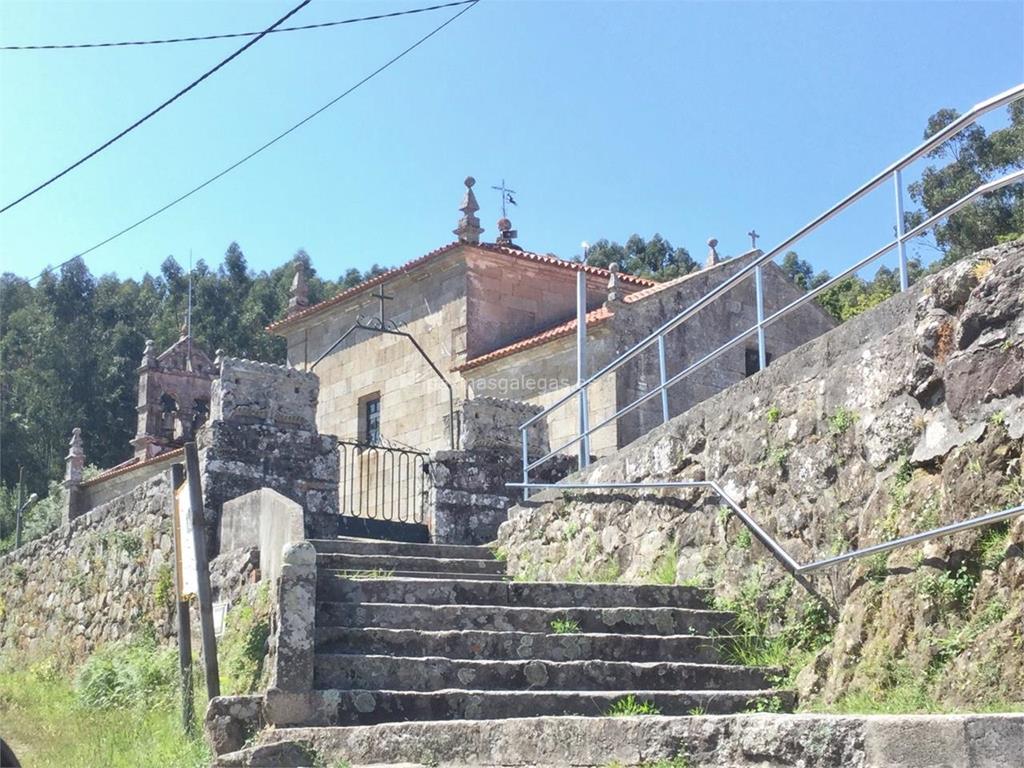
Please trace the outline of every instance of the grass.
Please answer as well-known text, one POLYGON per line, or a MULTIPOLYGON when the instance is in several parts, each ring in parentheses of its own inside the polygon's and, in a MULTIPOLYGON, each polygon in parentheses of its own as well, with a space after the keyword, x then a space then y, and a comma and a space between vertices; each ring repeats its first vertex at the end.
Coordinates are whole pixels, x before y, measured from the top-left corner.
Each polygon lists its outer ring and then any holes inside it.
POLYGON ((554 634, 575 634, 580 632, 580 625, 578 621, 566 618, 552 620, 550 624, 551 629, 554 634))
MULTIPOLYGON (((189 739, 183 734, 175 702, 175 653, 157 650, 154 643, 109 646, 92 656, 82 667, 76 679, 50 658, 26 667, 23 659, 0 663, 0 719, 7 739, 23 765, 43 768, 205 768, 212 759, 201 738, 189 739)), ((206 702, 196 701, 196 711, 201 714, 206 702)))
MULTIPOLYGON (((691 768, 691 764, 688 757, 681 754, 671 758, 664 758, 653 761, 648 761, 638 764, 635 768, 691 768)), ((608 764, 607 768, 624 768, 623 764, 619 762, 613 762, 608 764)))
POLYGON ((218 653, 221 687, 223 695, 236 695, 253 693, 266 687, 266 658, 271 630, 271 602, 268 582, 260 585, 252 604, 240 604, 231 609, 226 616, 224 633, 218 644, 218 653))
POLYGON ((843 407, 839 407, 828 419, 828 423, 829 431, 832 435, 837 436, 844 434, 856 421, 858 417, 857 414, 843 407))
POLYGON ((612 717, 643 716, 644 715, 661 715, 660 709, 650 701, 636 699, 636 695, 630 694, 629 695, 612 703, 606 714, 612 717))
POLYGON ((673 540, 664 552, 657 559, 651 572, 651 579, 655 584, 664 585, 674 585, 676 582, 676 577, 678 566, 678 549, 673 540))
POLYGON ((778 407, 773 405, 767 409, 765 417, 768 424, 775 424, 781 419, 781 411, 778 407))

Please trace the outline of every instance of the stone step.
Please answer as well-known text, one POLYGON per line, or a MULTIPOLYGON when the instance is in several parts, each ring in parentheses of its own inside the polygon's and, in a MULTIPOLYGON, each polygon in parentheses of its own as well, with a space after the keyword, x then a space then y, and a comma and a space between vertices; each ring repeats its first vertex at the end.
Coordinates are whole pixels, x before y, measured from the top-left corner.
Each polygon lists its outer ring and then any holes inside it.
POLYGON ((398 556, 411 556, 441 558, 461 558, 491 560, 495 559, 491 549, 483 546, 413 543, 354 537, 339 537, 332 539, 311 539, 310 541, 318 553, 371 554, 398 556))
POLYGON ((384 571, 399 571, 429 573, 474 573, 505 574, 505 562, 494 560, 455 558, 442 558, 378 555, 365 555, 324 553, 316 555, 318 567, 334 570, 359 571, 379 570, 384 571))
POLYGON ((529 607, 661 607, 700 608, 707 607, 708 591, 696 587, 535 582, 471 583, 440 579, 418 582, 389 579, 380 580, 368 579, 356 582, 343 578, 337 572, 321 570, 318 581, 318 595, 322 601, 439 604, 507 605, 529 607))
POLYGON ((426 605, 383 603, 360 603, 318 602, 316 616, 317 626, 412 628, 424 630, 475 629, 501 631, 552 632, 552 622, 561 621, 575 622, 577 631, 628 634, 708 634, 726 629, 734 615, 730 613, 706 610, 671 608, 541 608, 479 605, 426 605))
POLYGON ((781 675, 781 670, 738 666, 673 662, 621 662, 598 660, 573 661, 509 660, 457 660, 441 657, 407 657, 318 653, 315 658, 315 688, 344 690, 378 688, 413 691, 433 691, 447 688, 454 682, 477 689, 498 690, 726 690, 752 690, 770 688, 769 677, 781 675))
POLYGON ((265 730, 245 750, 218 758, 215 768, 306 768, 313 765, 427 765, 606 768, 610 766, 667 765, 743 768, 802 766, 817 768, 893 768, 934 768, 938 766, 1018 766, 1024 732, 1024 714, 997 714, 870 716, 806 714, 748 714, 728 716, 594 717, 555 717, 398 723, 370 726, 283 728, 265 730))
POLYGON ((753 710, 760 706, 787 710, 793 707, 793 693, 774 689, 750 691, 574 691, 495 691, 468 689, 450 689, 427 692, 416 692, 372 689, 321 691, 325 699, 333 702, 327 725, 366 725, 415 720, 471 720, 570 715, 606 716, 613 706, 632 695, 637 702, 650 703, 663 715, 710 714, 729 714, 753 710))
POLYGON ((502 631, 456 630, 426 631, 411 629, 318 627, 316 631, 316 648, 319 653, 354 653, 405 656, 443 656, 453 659, 533 659, 559 661, 595 659, 611 661, 658 661, 669 659, 694 663, 720 663, 723 658, 722 648, 731 640, 731 636, 685 635, 656 635, 589 633, 561 634, 502 631))
MULTIPOLYGON (((331 575, 325 592, 330 595, 334 590, 333 584, 342 583, 360 583, 366 581, 382 581, 386 583, 392 580, 412 580, 429 583, 435 580, 466 582, 503 582, 506 578, 503 573, 460 573, 438 572, 409 571, 403 570, 382 572, 378 569, 366 571, 355 570, 347 571, 327 571, 331 575)), ((325 583, 318 580, 318 594, 320 594, 320 584, 325 583)), ((324 599, 334 599, 328 596, 324 599)), ((324 578, 321 573, 320 579, 324 578)))

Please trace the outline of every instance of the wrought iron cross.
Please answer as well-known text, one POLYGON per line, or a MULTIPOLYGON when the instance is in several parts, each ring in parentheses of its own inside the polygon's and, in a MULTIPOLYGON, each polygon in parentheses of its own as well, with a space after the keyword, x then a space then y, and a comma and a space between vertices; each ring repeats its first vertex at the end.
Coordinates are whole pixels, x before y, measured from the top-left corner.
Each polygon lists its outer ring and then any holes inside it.
POLYGON ((516 194, 515 190, 510 189, 505 186, 505 181, 503 178, 500 186, 492 186, 492 189, 502 192, 502 217, 507 219, 506 204, 518 205, 513 195, 516 194))
POLYGON ((382 283, 378 289, 378 292, 371 294, 371 296, 378 299, 380 304, 379 313, 379 317, 381 325, 381 328, 384 328, 385 321, 384 310, 385 305, 384 304, 385 300, 393 300, 394 296, 389 296, 384 293, 384 284, 382 283))
POLYGON ((751 231, 746 234, 751 238, 752 244, 752 249, 756 249, 756 241, 760 236, 756 231, 756 229, 752 229, 751 231))

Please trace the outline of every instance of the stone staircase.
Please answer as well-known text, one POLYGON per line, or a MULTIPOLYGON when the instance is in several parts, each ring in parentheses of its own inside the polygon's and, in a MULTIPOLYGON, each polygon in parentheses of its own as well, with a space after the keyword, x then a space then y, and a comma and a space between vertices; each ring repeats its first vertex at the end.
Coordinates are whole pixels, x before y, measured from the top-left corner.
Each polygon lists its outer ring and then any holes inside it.
MULTIPOLYGON (((275 765, 306 765, 294 744, 350 743, 356 731, 388 726, 367 743, 386 738, 401 739, 401 726, 445 722, 633 714, 680 716, 791 709, 793 694, 772 687, 773 670, 732 665, 724 658, 733 614, 709 609, 706 590, 680 586, 509 582, 504 579, 504 565, 485 547, 405 543, 349 538, 310 541, 316 549, 316 605, 313 687, 319 700, 331 703, 314 727, 280 727, 266 732, 245 752, 222 756, 216 765, 262 765, 256 757, 271 749, 275 765)), ((369 753, 357 756, 361 762, 383 762, 369 753)), ((419 762, 411 744, 404 761, 419 762)), ((391 761, 396 751, 390 746, 379 753, 391 761)), ((328 754, 333 760, 350 759, 349 754, 328 754)))

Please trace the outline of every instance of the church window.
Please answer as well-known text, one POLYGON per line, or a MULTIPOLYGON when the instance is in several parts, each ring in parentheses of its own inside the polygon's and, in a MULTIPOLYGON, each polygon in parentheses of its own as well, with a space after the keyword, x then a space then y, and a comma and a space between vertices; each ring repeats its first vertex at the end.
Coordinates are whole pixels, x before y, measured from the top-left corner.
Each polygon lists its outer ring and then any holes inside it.
POLYGON ((366 443, 371 444, 379 444, 381 439, 380 430, 380 399, 378 395, 364 401, 364 438, 366 443))

